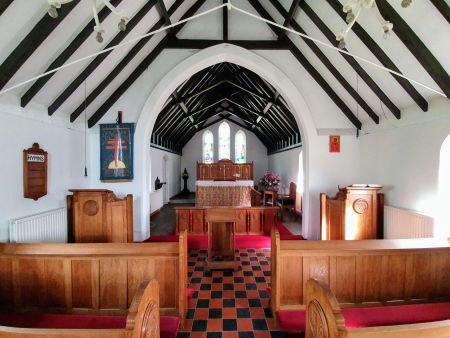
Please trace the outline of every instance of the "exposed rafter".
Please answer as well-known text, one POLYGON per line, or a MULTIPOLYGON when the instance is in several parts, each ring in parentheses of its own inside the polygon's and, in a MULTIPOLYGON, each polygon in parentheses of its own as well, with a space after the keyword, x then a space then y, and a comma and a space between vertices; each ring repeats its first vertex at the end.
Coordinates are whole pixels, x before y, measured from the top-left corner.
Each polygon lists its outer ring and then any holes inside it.
POLYGON ((162 17, 165 21, 166 26, 170 26, 172 24, 171 22, 170 15, 169 15, 163 0, 158 0, 158 8, 160 12, 162 17))
MULTIPOLYGON (((46 72, 59 67, 63 65, 70 57, 88 38, 93 32, 92 27, 95 26, 95 20, 93 19, 87 23, 81 31, 64 50, 59 54, 45 71, 46 72)), ((33 98, 44 86, 52 77, 56 73, 52 73, 48 75, 37 80, 25 93, 21 98, 21 106, 25 107, 33 98)), ((104 21, 108 16, 111 12, 111 10, 105 6, 98 14, 98 18, 100 23, 104 21)), ((112 0, 111 3, 114 7, 118 6, 122 0, 112 0)))
MULTIPOLYGON (((222 35, 223 41, 228 41, 228 29, 229 31, 228 22, 228 9, 225 5, 222 9, 222 35)), ((223 0, 223 4, 226 4, 228 0, 223 0)))
MULTIPOLYGON (((396 72, 401 73, 401 72, 391 59, 387 55, 377 44, 373 39, 356 21, 352 28, 352 29, 359 38, 379 61, 383 64, 382 65, 396 72)), ((424 97, 421 95, 409 81, 403 78, 396 75, 392 75, 403 88, 424 112, 428 110, 428 104, 424 97)), ((342 4, 337 0, 326 0, 329 4, 344 21, 346 14, 342 12, 342 4)))
MULTIPOLYGON (((136 44, 127 54, 112 70, 102 81, 86 98, 71 114, 70 117, 71 122, 73 122, 80 116, 84 109, 85 105, 91 104, 100 94, 120 73, 138 53, 147 43, 153 36, 149 36, 140 40, 136 44)), ((176 0, 169 10, 168 15, 173 14, 179 7, 182 4, 183 0, 176 0)), ((151 32, 161 28, 164 23, 164 19, 160 19, 148 32, 151 32)))
MULTIPOLYGON (((95 57, 84 69, 62 92, 50 105, 48 108, 49 115, 52 115, 76 90, 87 78, 106 58, 112 51, 108 51, 95 57)), ((138 12, 127 24, 127 29, 124 31, 119 31, 109 43, 102 49, 107 49, 120 43, 133 29, 152 8, 156 4, 156 0, 148 0, 138 12)))
MULTIPOLYGON (((335 103, 344 113, 353 124, 359 129, 361 129, 361 123, 348 107, 332 89, 315 68, 310 64, 297 47, 293 42, 289 40, 288 42, 291 51, 294 55, 302 64, 305 68, 321 86, 330 97, 335 103)), ((249 0, 250 4, 254 7, 261 17, 271 21, 274 21, 272 17, 269 14, 259 2, 255 0, 249 0)), ((330 71, 331 71, 332 67, 334 68, 331 63, 325 63, 325 59, 321 59, 330 71), (331 66, 329 69, 328 66, 331 66)), ((278 32, 270 25, 268 25, 276 34, 278 32)), ((337 76, 339 72, 336 71, 333 75, 337 76)), ((352 97, 358 101, 357 95, 352 97)), ((319 51, 315 51, 322 53, 319 48, 319 51)), ((343 78, 337 77, 338 80, 343 78)), ((321 54, 316 53, 317 56, 321 54)), ((314 43, 314 46, 318 48, 314 43)), ((312 45, 309 45, 310 49, 312 45)), ((314 52, 315 49, 312 48, 314 52)))
MULTIPOLYGON (((88 124, 89 128, 95 125, 108 110, 118 99, 134 82, 148 67, 153 61, 161 52, 166 47, 169 40, 169 36, 167 36, 160 41, 160 42, 154 49, 136 68, 128 77, 113 93, 102 105, 94 114, 91 118, 89 118, 88 124)), ((183 20, 195 14, 196 11, 203 5, 206 0, 197 0, 185 13, 180 20, 183 20)), ((172 30, 173 35, 177 34, 184 26, 186 22, 177 26, 172 30)))
MULTIPOLYGON (((289 27, 295 15, 298 8, 298 6, 300 2, 301 1, 303 2, 304 0, 293 0, 289 10, 289 12, 284 15, 282 14, 285 18, 283 25, 285 27, 289 27)), ((282 37, 283 39, 286 34, 286 32, 284 29, 278 36, 279 41, 282 37)))
MULTIPOLYGON (((400 110, 390 99, 375 82, 370 76, 353 57, 345 54, 341 54, 344 58, 349 64, 357 73, 361 78, 368 86, 378 97, 391 111, 395 117, 399 119, 401 116, 400 110)), ((311 8, 306 2, 302 2, 300 5, 305 13, 313 22, 331 43, 337 47, 339 43, 336 39, 334 34, 327 26, 311 8)), ((274 2, 279 4, 279 2, 275 0, 274 2)))
POLYGON ((77 4, 77 2, 71 2, 60 9, 58 18, 56 20, 52 18, 46 13, 41 19, 9 55, 0 66, 0 89, 2 89, 20 68, 28 59, 40 45, 53 31, 74 8, 77 4))
POLYGON ((395 10, 386 0, 379 0, 377 3, 380 12, 386 20, 388 20, 393 23, 394 27, 393 29, 396 34, 424 68, 442 90, 449 99, 450 97, 450 77, 439 62, 409 26, 395 10))
POLYGON ((0 15, 4 14, 3 13, 14 0, 2 0, 0 3, 0 15))
POLYGON ((430 0, 436 8, 442 15, 447 21, 449 24, 450 22, 450 8, 446 1, 440 0, 430 0))
MULTIPOLYGON (((266 40, 229 40, 228 43, 235 45, 248 49, 253 50, 286 50, 287 46, 284 41, 266 40)), ((172 39, 168 44, 167 48, 176 49, 202 49, 214 46, 223 43, 223 40, 216 40, 194 39, 172 39)))

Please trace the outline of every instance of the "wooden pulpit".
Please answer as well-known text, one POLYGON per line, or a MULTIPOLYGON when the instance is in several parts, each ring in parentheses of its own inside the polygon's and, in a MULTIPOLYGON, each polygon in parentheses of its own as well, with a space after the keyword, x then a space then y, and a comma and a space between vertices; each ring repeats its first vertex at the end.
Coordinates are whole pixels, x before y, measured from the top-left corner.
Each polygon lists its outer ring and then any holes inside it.
POLYGON ((67 204, 69 225, 72 229, 73 241, 77 243, 104 243, 109 242, 120 243, 133 242, 133 195, 127 195, 124 199, 117 198, 112 191, 104 189, 95 190, 93 189, 70 189, 73 195, 67 195, 67 204))
POLYGON ((230 269, 237 270, 238 266, 237 262, 235 259, 235 230, 237 218, 237 214, 236 209, 228 208, 212 208, 206 210, 206 222, 208 229, 208 247, 207 270, 216 269, 230 269))
POLYGON ((328 240, 348 240, 383 239, 383 221, 384 195, 377 192, 383 187, 379 185, 368 185, 357 184, 340 188, 335 197, 330 197, 323 193, 320 196, 320 207, 321 211, 320 215, 321 235, 321 239, 328 240))

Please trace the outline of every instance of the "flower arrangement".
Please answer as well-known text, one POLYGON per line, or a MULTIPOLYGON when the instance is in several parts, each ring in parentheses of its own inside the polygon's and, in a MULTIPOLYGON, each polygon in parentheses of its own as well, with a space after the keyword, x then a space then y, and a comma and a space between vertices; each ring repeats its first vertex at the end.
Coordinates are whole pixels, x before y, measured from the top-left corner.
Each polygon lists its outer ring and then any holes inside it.
POLYGON ((280 179, 279 175, 274 172, 267 170, 263 177, 259 180, 259 185, 265 190, 269 190, 278 191, 280 182, 280 179))

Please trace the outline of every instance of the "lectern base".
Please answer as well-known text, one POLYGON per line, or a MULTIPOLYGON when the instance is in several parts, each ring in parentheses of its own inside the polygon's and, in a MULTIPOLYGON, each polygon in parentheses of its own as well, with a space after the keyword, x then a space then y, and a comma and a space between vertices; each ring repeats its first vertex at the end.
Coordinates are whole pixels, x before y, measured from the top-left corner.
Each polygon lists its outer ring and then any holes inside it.
POLYGON ((223 261, 207 260, 206 263, 206 269, 207 271, 214 270, 220 270, 231 269, 238 272, 239 266, 238 262, 233 260, 227 261, 223 261))

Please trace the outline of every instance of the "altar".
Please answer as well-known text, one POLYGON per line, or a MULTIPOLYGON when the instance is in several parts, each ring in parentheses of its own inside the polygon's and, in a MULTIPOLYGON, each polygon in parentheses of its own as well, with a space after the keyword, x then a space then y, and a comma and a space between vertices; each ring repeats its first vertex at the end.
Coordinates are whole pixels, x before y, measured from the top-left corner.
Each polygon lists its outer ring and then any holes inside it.
POLYGON ((253 188, 254 184, 253 180, 220 181, 204 180, 198 180, 196 183, 196 206, 201 207, 208 206, 212 207, 219 206, 236 206, 251 207, 251 189, 253 188))

